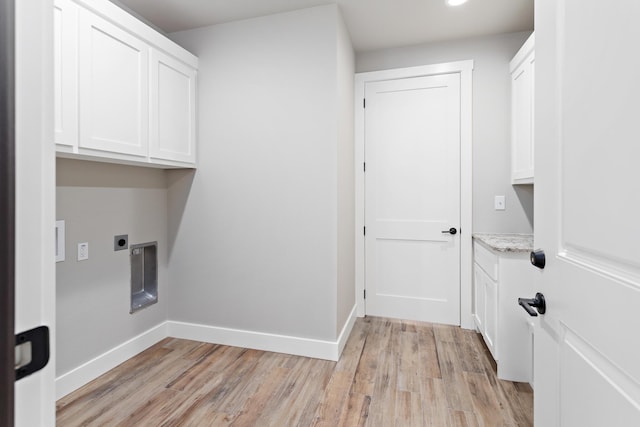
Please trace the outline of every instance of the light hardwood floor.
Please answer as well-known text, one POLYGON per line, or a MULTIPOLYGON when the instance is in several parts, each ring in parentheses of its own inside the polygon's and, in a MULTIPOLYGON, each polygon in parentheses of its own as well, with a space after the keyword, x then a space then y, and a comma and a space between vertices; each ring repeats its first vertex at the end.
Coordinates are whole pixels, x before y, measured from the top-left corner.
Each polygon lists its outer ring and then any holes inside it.
POLYGON ((368 317, 357 321, 340 361, 334 362, 170 338, 162 341, 57 402, 57 426, 373 426, 378 427, 403 426, 532 426, 533 393, 529 385, 498 380, 495 375, 495 366, 480 336, 474 332, 449 326, 368 317))

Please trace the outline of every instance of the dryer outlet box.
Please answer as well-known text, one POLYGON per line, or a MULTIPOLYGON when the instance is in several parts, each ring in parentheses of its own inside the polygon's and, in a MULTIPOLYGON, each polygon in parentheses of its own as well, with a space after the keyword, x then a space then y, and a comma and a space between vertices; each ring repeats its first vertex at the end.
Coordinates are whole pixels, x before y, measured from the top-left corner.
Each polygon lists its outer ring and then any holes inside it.
POLYGON ((128 235, 126 234, 124 235, 118 235, 114 236, 114 251, 117 251, 124 250, 128 249, 128 235))

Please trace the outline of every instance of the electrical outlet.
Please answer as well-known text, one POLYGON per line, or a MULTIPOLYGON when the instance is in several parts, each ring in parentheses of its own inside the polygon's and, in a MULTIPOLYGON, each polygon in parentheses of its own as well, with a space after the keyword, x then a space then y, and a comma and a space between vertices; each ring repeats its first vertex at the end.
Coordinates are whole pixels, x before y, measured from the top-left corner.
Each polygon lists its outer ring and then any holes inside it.
POLYGON ((505 210, 505 196, 503 195, 498 195, 496 196, 495 197, 494 204, 495 210, 505 210))
POLYGON ((85 260, 89 259, 89 246, 88 242, 83 242, 85 243, 78 243, 78 247, 77 258, 78 261, 85 260))

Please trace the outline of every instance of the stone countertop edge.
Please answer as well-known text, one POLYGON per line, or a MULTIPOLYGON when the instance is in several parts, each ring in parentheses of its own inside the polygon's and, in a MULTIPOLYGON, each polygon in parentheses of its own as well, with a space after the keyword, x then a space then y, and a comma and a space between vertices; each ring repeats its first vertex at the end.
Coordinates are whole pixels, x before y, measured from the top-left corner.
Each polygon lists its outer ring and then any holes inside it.
POLYGON ((529 252, 533 250, 533 234, 517 234, 495 233, 473 233, 472 237, 492 249, 499 252, 529 252))

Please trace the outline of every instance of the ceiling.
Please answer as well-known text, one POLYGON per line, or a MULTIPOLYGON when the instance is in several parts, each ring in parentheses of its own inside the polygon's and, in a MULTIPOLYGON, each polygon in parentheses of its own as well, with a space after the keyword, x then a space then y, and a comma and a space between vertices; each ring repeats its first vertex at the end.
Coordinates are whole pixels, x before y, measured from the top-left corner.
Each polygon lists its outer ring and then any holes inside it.
POLYGON ((519 31, 533 30, 534 0, 470 0, 462 6, 450 7, 445 4, 445 0, 114 0, 132 11, 166 33, 300 9, 327 4, 338 4, 341 9, 355 49, 358 52, 377 49, 519 31))

